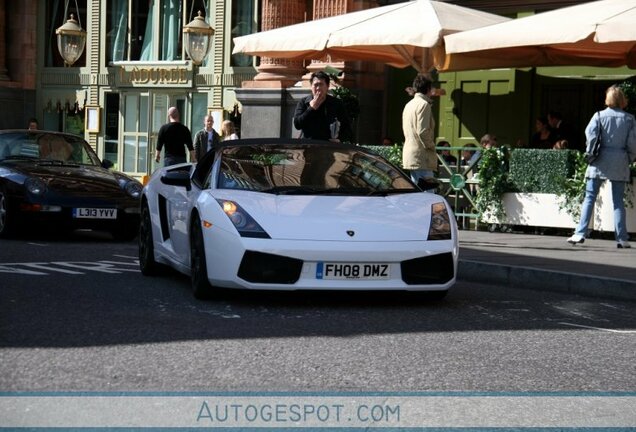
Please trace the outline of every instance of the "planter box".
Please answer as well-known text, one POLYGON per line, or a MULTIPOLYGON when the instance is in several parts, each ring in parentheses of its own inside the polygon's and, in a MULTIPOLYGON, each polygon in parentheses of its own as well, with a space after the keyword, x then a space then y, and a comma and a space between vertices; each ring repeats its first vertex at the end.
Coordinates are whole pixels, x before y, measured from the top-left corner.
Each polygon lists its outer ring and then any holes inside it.
POLYGON ((513 225, 552 227, 574 228, 578 222, 573 220, 571 216, 566 212, 559 209, 558 200, 558 196, 554 194, 524 193, 504 193, 502 201, 506 216, 504 220, 500 220, 493 216, 486 218, 482 218, 482 222, 513 225))
MULTIPOLYGON (((555 194, 507 193, 503 197, 502 202, 507 216, 502 221, 493 216, 487 217, 482 217, 481 222, 488 223, 563 228, 575 228, 579 220, 573 220, 568 213, 559 209, 559 197, 555 194)), ((597 231, 603 231, 614 232, 613 208, 610 183, 606 181, 601 187, 595 206, 594 215, 590 224, 591 228, 597 231)), ((636 232, 636 208, 629 206, 626 210, 627 231, 631 233, 636 232)), ((636 206, 636 185, 633 180, 631 187, 631 201, 636 206)))

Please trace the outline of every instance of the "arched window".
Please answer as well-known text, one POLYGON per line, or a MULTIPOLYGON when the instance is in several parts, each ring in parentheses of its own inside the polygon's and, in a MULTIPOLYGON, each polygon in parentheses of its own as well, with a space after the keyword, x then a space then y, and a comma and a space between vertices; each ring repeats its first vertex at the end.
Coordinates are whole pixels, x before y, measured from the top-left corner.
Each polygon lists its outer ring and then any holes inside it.
POLYGON ((184 60, 186 56, 182 42, 183 36, 183 26, 191 21, 200 9, 204 18, 210 10, 211 0, 107 0, 106 64, 116 61, 167 61, 184 60))

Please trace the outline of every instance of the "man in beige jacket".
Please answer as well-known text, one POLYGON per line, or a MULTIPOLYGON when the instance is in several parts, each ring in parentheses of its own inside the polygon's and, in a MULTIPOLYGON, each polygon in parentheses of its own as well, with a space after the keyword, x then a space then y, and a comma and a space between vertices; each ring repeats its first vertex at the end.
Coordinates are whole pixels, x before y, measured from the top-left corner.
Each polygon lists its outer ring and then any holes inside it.
POLYGON ((412 180, 417 184, 420 179, 432 178, 437 170, 437 160, 434 137, 434 128, 435 124, 432 112, 432 82, 425 75, 419 74, 414 79, 412 90, 414 92, 413 99, 406 104, 403 111, 402 122, 405 139, 403 149, 403 168, 409 170, 412 180))

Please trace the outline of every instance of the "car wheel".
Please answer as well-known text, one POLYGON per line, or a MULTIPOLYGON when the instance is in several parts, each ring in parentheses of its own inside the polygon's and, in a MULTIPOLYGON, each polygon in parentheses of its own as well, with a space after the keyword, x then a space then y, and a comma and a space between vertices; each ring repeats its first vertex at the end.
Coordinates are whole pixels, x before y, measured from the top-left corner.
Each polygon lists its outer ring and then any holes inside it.
POLYGON ((15 233, 17 229, 17 220, 13 220, 15 216, 9 205, 8 197, 4 188, 0 188, 0 238, 7 238, 12 237, 15 233))
POLYGON ((190 241, 191 280, 192 290, 196 299, 205 299, 210 297, 212 289, 208 279, 207 264, 202 230, 201 225, 201 220, 196 214, 191 224, 190 241))
POLYGON ((138 241, 139 249, 139 262, 141 273, 146 276, 152 276, 158 274, 161 265, 154 260, 154 250, 152 230, 152 225, 149 207, 145 202, 142 207, 138 241))

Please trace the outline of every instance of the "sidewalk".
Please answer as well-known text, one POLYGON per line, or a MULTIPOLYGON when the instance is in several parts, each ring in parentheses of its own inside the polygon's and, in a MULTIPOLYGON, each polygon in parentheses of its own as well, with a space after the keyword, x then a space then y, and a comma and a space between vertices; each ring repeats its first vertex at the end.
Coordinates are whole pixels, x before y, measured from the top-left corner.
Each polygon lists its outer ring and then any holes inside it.
POLYGON ((460 230, 459 235, 460 246, 458 276, 459 280, 576 294, 606 298, 636 301, 636 242, 632 241, 632 249, 618 249, 614 240, 587 239, 583 245, 572 246, 566 242, 567 237, 558 236, 505 233, 493 233, 482 231, 460 230))

